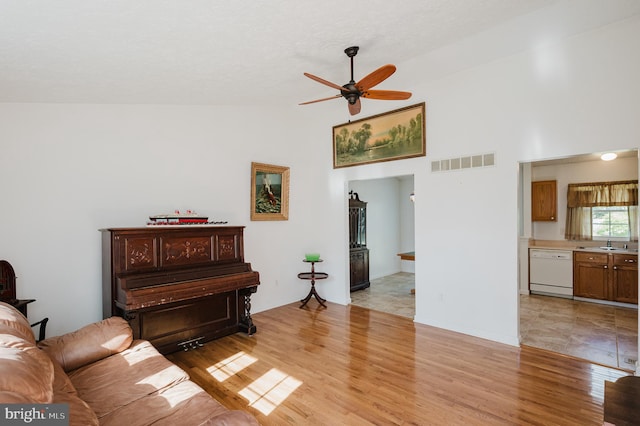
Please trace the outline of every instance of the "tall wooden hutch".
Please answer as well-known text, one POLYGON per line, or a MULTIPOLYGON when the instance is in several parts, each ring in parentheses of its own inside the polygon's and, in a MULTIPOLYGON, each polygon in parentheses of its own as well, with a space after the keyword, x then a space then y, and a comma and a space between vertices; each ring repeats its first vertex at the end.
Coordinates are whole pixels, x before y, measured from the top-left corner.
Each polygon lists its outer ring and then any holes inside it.
POLYGON ((349 238, 350 260, 350 291, 353 291, 366 288, 370 286, 369 275, 369 252, 366 241, 366 209, 367 203, 360 200, 357 193, 350 191, 349 208, 349 238))

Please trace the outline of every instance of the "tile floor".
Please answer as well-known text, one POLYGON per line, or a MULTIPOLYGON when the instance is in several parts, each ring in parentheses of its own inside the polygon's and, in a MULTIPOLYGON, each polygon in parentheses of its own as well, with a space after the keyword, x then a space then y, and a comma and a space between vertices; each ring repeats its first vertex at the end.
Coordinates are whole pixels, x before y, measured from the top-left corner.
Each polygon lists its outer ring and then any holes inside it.
POLYGON ((520 331, 522 344, 541 348, 589 360, 599 364, 634 371, 638 350, 638 310, 634 309, 539 295, 520 295, 520 331))
POLYGON ((415 296, 410 292, 415 286, 415 277, 414 273, 400 272, 395 274, 372 280, 370 287, 362 290, 355 291, 350 293, 352 304, 370 309, 394 314, 411 318, 413 319, 415 315, 415 296))
MULTIPOLYGON (((638 353, 638 310, 539 295, 520 295, 520 331, 522 344, 541 348, 585 359, 600 364, 633 371, 638 353)), ((413 318, 415 314, 415 297, 411 292, 415 283, 415 276, 411 273, 400 272, 392 275, 373 280, 369 288, 351 293, 352 304, 376 310, 413 318)))

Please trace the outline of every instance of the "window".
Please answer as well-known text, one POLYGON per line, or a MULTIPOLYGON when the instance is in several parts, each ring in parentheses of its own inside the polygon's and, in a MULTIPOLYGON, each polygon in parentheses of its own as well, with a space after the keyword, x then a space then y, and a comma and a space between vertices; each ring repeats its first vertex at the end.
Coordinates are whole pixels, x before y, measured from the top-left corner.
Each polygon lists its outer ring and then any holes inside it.
POLYGON ((592 233, 593 239, 619 239, 628 240, 630 236, 629 217, 629 209, 625 206, 612 206, 610 207, 594 207, 591 209, 592 233))
POLYGON ((565 232, 565 240, 605 240, 609 239, 638 241, 638 180, 632 181, 603 182, 591 183, 568 184, 567 197, 567 214, 565 232))

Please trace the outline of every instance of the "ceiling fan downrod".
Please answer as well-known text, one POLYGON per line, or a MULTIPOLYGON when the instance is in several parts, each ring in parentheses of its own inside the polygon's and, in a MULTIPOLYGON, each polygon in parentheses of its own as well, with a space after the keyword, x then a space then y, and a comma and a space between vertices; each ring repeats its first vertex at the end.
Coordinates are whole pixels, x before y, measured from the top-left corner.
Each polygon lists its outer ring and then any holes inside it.
POLYGON ((354 56, 356 56, 358 52, 359 48, 358 46, 353 46, 345 49, 344 51, 346 55, 350 58, 351 78, 350 82, 342 87, 346 88, 345 89, 342 94, 347 100, 349 104, 354 105, 358 99, 361 94, 355 85, 354 74, 354 56))

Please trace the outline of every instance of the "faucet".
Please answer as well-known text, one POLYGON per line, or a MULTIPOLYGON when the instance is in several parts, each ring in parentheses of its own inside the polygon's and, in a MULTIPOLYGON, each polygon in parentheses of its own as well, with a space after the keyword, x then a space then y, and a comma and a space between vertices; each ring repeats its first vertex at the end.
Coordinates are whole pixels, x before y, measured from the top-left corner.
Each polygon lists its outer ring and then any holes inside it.
POLYGON ((607 241, 607 247, 610 247, 608 248, 612 247, 611 242, 611 241, 609 238, 607 241))

